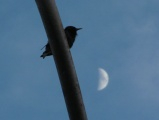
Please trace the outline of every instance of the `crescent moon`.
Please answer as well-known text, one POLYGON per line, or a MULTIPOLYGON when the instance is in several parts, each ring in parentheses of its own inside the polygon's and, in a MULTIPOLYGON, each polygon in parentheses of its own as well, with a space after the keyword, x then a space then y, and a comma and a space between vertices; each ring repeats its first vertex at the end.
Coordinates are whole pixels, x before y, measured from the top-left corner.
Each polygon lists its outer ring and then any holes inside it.
POLYGON ((107 87, 109 81, 109 77, 108 74, 104 69, 100 68, 98 69, 99 73, 99 79, 97 91, 98 89, 98 91, 102 90, 107 87))

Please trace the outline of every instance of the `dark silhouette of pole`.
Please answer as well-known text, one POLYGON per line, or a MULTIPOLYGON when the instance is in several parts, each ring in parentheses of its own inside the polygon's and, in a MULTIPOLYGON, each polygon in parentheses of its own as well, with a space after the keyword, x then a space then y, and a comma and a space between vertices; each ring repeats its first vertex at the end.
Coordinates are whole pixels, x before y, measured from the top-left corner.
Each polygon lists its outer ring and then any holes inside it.
POLYGON ((65 100, 69 116, 70 120, 87 120, 87 117, 80 89, 77 76, 75 70, 75 69, 68 45, 61 21, 60 18, 56 5, 54 0, 35 0, 37 5, 43 22, 47 35, 54 58, 61 84, 65 100))

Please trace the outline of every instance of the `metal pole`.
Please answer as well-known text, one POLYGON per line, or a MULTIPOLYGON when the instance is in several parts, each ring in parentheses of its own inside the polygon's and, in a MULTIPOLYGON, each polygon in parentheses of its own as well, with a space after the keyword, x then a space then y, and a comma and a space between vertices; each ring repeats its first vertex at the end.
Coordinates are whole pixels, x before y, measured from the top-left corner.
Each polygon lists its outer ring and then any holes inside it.
POLYGON ((63 28, 58 11, 54 0, 35 0, 37 5, 43 22, 47 35, 50 45, 53 55, 57 69, 60 80, 61 85, 63 92, 67 108, 70 120, 87 120, 87 117, 80 89, 77 76, 75 70, 75 68, 73 62, 72 57, 70 53, 68 45, 66 41, 66 37, 63 28))

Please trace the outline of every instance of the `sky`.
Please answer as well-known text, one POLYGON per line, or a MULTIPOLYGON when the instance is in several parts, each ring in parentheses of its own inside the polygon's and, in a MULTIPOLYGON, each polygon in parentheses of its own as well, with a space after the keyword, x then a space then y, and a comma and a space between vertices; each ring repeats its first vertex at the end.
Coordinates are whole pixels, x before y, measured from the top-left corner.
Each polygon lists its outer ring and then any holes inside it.
MULTIPOLYGON (((64 28, 69 25, 84 28, 78 32, 77 38, 71 50, 72 55, 82 94, 87 114, 88 120, 159 120, 158 110, 159 111, 159 46, 159 0, 106 0, 76 1, 72 0, 66 1, 58 0, 56 2, 63 25, 64 28), (101 91, 97 91, 99 77, 98 68, 102 68, 106 70, 109 75, 109 83, 107 87, 101 91)), ((20 0, 4 0, 0 2, 0 49, 1 53, 0 66, 0 120, 69 120, 67 111, 53 57, 51 56, 44 59, 39 58, 43 51, 41 49, 47 42, 47 37, 35 1, 29 0, 22 1, 20 0)))

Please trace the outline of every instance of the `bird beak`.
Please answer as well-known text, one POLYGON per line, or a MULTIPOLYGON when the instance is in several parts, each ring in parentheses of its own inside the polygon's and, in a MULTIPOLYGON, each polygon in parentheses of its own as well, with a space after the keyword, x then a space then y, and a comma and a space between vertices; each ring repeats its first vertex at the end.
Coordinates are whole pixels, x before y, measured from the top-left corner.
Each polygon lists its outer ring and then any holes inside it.
POLYGON ((83 28, 78 28, 76 29, 77 31, 82 29, 83 28))

